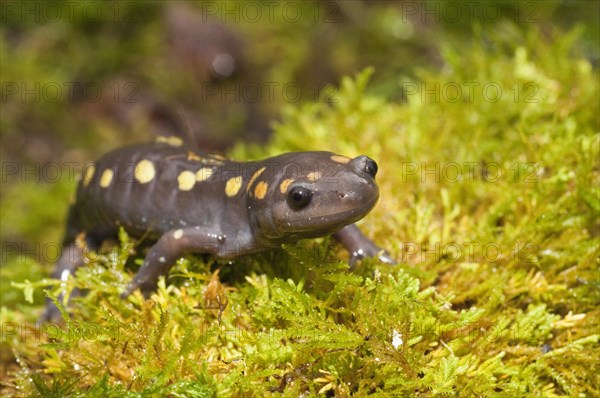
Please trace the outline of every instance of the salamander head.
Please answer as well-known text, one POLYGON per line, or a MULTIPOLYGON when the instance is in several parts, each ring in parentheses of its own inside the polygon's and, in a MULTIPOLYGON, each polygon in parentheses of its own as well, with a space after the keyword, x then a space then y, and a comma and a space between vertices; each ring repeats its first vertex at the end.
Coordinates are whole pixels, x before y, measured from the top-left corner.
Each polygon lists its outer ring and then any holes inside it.
POLYGON ((264 161, 272 168, 272 173, 262 173, 264 180, 258 179, 249 190, 249 209, 256 235, 259 239, 273 243, 290 242, 301 239, 328 235, 363 218, 376 204, 379 194, 375 179, 377 164, 365 155, 352 159, 329 152, 302 152, 285 154, 264 161))

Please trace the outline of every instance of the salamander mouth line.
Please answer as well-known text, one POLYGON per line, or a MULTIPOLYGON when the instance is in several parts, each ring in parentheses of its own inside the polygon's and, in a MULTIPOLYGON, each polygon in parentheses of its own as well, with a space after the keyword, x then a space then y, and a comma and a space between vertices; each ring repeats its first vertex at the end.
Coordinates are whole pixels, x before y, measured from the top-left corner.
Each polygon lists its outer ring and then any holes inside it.
POLYGON ((311 220, 318 220, 322 222, 326 222, 330 220, 342 220, 350 218, 354 215, 360 214, 362 219, 366 212, 367 212, 374 207, 378 199, 378 196, 365 204, 361 206, 346 210, 332 213, 312 215, 308 217, 300 217, 288 220, 288 223, 293 224, 299 223, 311 220))

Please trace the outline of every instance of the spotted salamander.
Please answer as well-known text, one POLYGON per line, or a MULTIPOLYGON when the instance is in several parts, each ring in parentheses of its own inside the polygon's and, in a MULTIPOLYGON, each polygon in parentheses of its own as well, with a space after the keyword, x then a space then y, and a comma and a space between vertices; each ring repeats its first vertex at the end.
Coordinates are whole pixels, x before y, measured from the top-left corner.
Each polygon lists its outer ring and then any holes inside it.
MULTIPOLYGON (((75 202, 70 208, 64 247, 52 277, 63 279, 84 263, 84 248, 97 249, 103 240, 115 237, 121 226, 132 236, 149 238, 155 241, 147 253, 143 264, 121 297, 126 297, 138 288, 146 295, 155 289, 159 276, 167 274, 176 260, 185 253, 208 253, 225 259, 276 247, 302 239, 332 235, 351 252, 350 263, 365 256, 376 257, 387 263, 393 262, 389 255, 364 236, 353 223, 364 217, 376 204, 379 194, 375 179, 378 169, 376 162, 365 155, 351 158, 324 151, 287 153, 260 161, 238 162, 207 154, 185 146, 176 139, 165 142, 128 146, 109 153, 85 168, 77 190, 75 202)), ((58 314, 51 304, 47 310, 48 318, 58 314)))

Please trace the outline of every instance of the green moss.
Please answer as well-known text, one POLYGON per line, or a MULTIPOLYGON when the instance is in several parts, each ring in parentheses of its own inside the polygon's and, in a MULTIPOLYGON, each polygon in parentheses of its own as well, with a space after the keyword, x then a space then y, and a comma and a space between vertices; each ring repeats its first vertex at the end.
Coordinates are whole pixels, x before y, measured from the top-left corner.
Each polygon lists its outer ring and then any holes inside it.
MULTIPOLYGON (((73 300, 72 319, 61 328, 34 324, 42 305, 26 307, 25 301, 2 308, 3 340, 19 360, 19 366, 5 382, 9 392, 24 396, 294 396, 303 395, 456 396, 598 396, 600 281, 598 277, 599 189, 598 75, 589 63, 572 52, 577 33, 549 38, 503 25, 491 37, 478 32, 472 43, 444 48, 444 67, 421 69, 418 80, 398 77, 398 89, 475 82, 496 84, 503 96, 496 102, 479 91, 457 102, 409 93, 406 101, 393 101, 367 92, 372 69, 343 80, 333 102, 286 107, 268 146, 239 145, 231 153, 238 158, 260 157, 285 151, 326 148, 351 156, 367 154, 379 161, 381 198, 377 207, 360 226, 400 261, 395 268, 367 259, 352 273, 331 240, 304 241, 273 253, 253 256, 221 269, 221 283, 210 271, 210 264, 191 256, 181 260, 149 301, 136 294, 124 301, 118 298, 133 274, 124 264, 141 255, 123 232, 120 246, 99 254, 66 283, 67 290, 86 289, 90 294, 73 300), (462 179, 453 177, 458 166, 462 179)), ((3 297, 14 294, 16 288, 40 295, 43 281, 3 287, 3 297)), ((19 266, 13 263, 2 272, 13 272, 19 266)))

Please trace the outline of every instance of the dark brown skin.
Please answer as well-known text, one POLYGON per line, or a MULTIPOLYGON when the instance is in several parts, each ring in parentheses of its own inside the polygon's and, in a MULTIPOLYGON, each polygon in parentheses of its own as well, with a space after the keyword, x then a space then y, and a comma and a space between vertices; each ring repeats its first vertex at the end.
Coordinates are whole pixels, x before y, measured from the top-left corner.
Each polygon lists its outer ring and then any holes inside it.
MULTIPOLYGON (((302 239, 331 235, 351 252, 351 265, 362 257, 378 257, 382 262, 395 263, 386 253, 363 235, 353 223, 364 217, 376 204, 379 194, 375 179, 377 164, 364 155, 352 159, 324 151, 287 153, 260 161, 237 162, 205 154, 182 145, 176 140, 169 143, 156 143, 126 147, 110 152, 85 170, 77 191, 76 201, 70 209, 63 253, 53 274, 54 278, 65 278, 83 263, 83 247, 97 248, 103 240, 115 238, 121 225, 132 237, 149 237, 157 242, 149 249, 142 266, 121 297, 126 297, 138 288, 146 295, 153 291, 160 276, 166 275, 176 260, 186 253, 207 253, 223 258, 231 258, 272 248, 302 239)), ((58 312, 51 303, 47 308, 46 319, 57 318, 58 312)))

